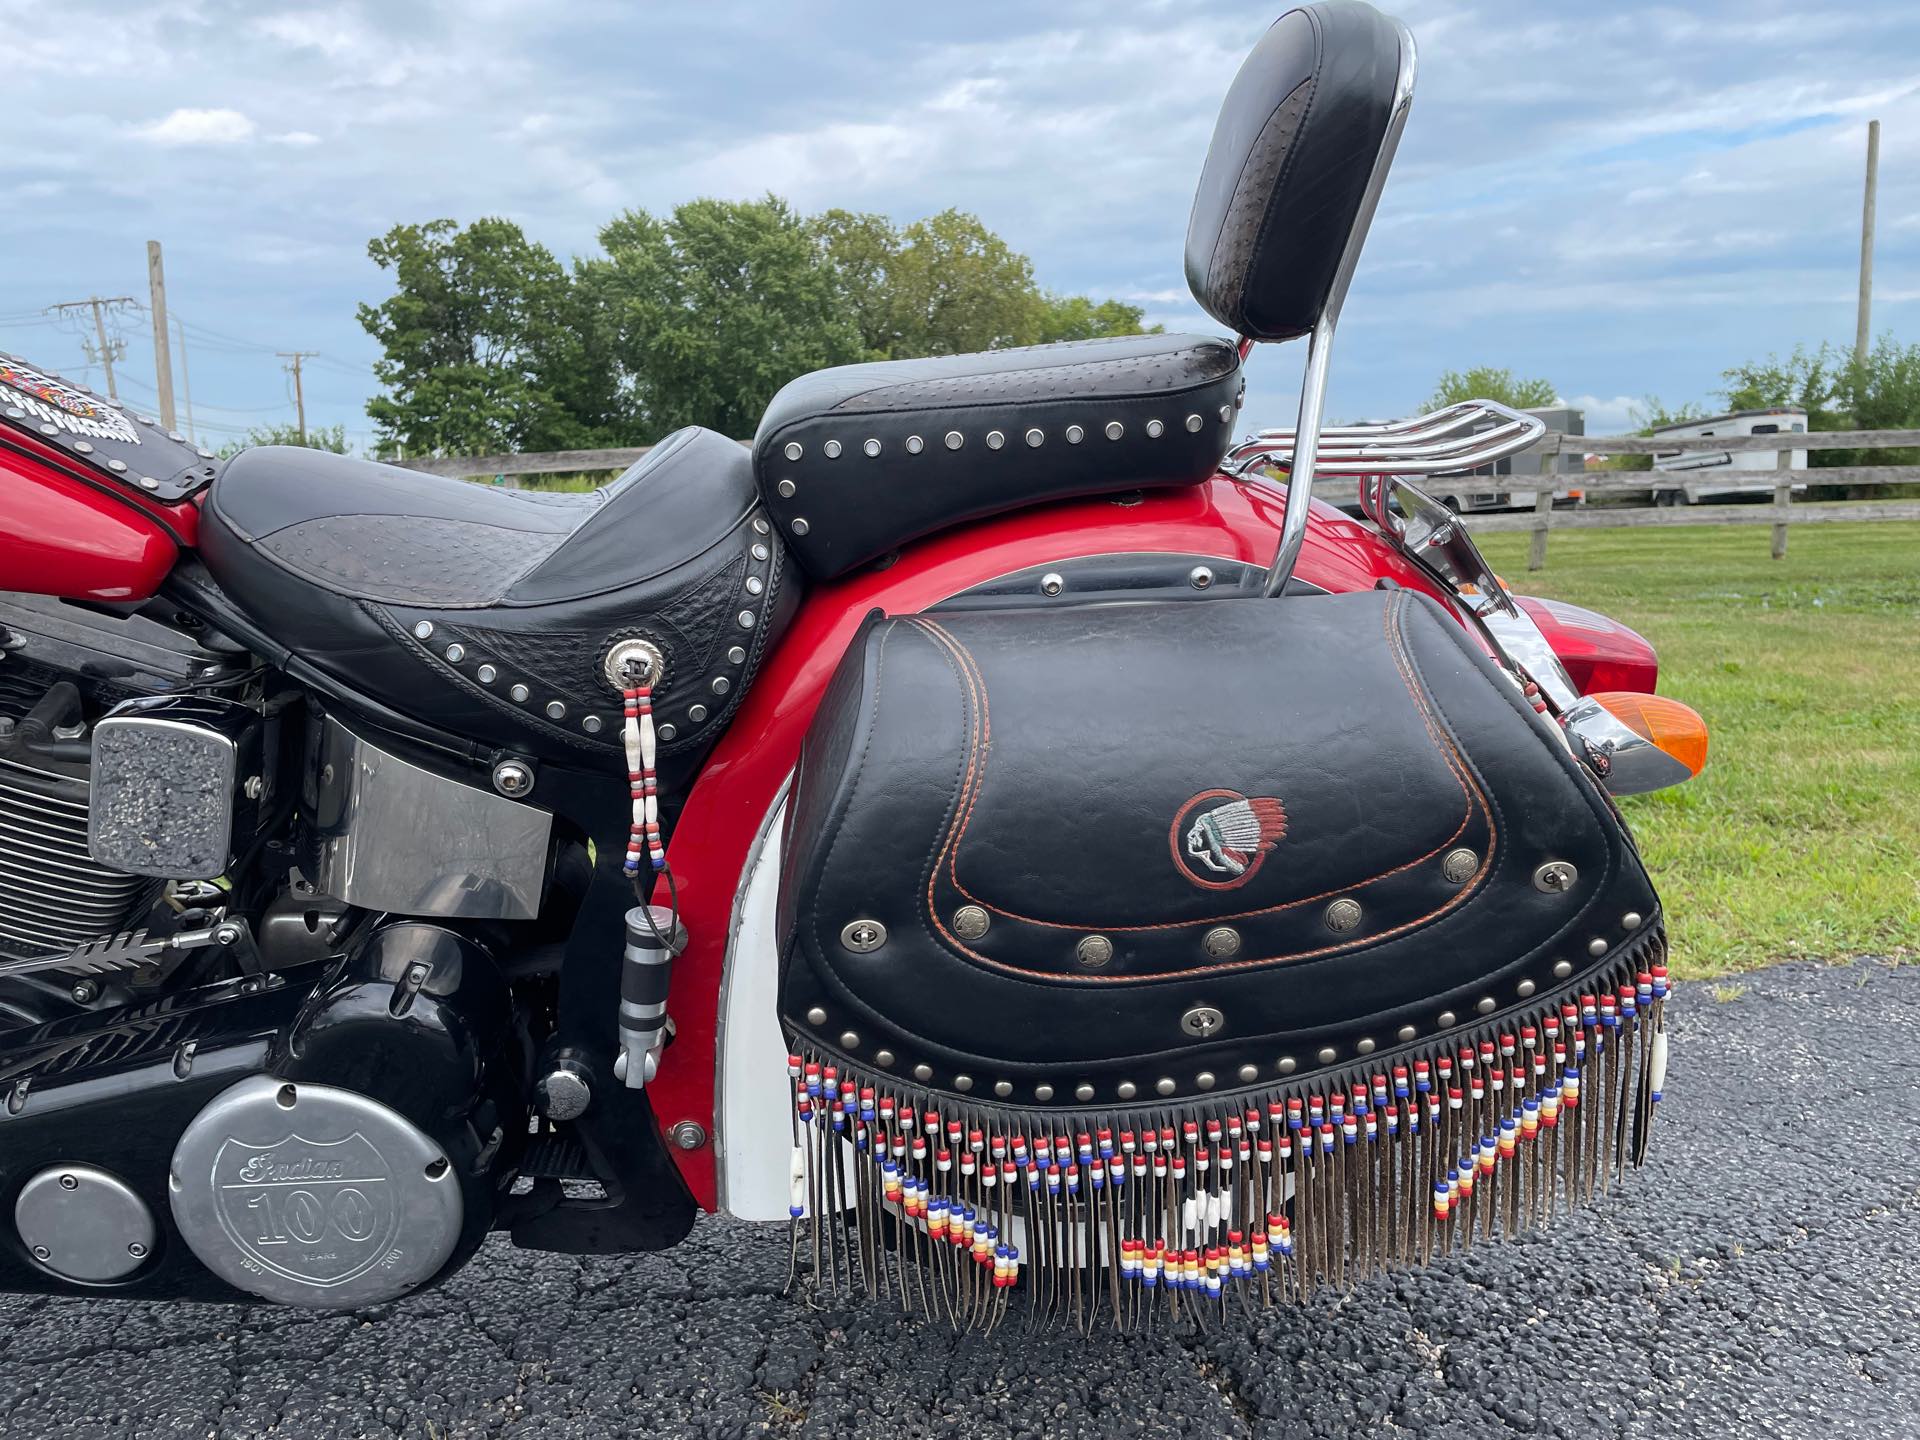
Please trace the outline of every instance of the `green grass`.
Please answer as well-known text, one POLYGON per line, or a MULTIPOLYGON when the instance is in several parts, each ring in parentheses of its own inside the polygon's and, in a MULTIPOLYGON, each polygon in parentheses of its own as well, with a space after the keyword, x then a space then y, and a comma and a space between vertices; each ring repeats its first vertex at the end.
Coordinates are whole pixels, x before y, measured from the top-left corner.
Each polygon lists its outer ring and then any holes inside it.
POLYGON ((1689 784, 1623 803, 1667 908, 1678 975, 1699 977, 1736 972, 1790 957, 1842 958, 1871 951, 1912 958, 1920 946, 1920 529, 1920 524, 1817 524, 1793 529, 1786 559, 1771 561, 1765 527, 1690 528, 1555 533, 1543 572, 1526 573, 1524 534, 1485 536, 1487 558, 1514 588, 1590 606, 1637 628, 1656 646, 1662 662, 1660 690, 1699 709, 1712 732, 1708 767, 1689 784))

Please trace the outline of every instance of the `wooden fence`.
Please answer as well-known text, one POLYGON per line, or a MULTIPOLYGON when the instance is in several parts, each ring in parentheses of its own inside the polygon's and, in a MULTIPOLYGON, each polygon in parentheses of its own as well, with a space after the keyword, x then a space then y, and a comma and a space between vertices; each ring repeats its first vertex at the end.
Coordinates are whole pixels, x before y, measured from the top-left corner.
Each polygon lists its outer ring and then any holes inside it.
MULTIPOLYGON (((1771 525, 1773 558, 1786 555, 1788 525, 1844 521, 1920 520, 1920 500, 1888 500, 1839 504, 1794 502, 1794 485, 1843 485, 1873 487, 1920 483, 1920 464, 1791 469, 1792 450, 1885 449, 1920 446, 1920 429, 1676 438, 1570 436, 1550 430, 1530 452, 1541 456, 1542 468, 1533 512, 1463 516, 1471 533, 1531 532, 1528 570, 1544 568, 1549 534, 1556 530, 1687 525, 1771 525), (1629 507, 1600 506, 1554 509, 1555 488, 1581 489, 1588 496, 1677 488, 1690 478, 1700 484, 1772 484, 1772 505, 1715 504, 1629 507), (1562 470, 1554 468, 1562 455, 1669 454, 1675 452, 1778 452, 1774 471, 1700 470, 1683 472, 1562 470)), ((621 471, 649 452, 643 447, 407 460, 405 467, 444 476, 468 478, 498 477, 510 483, 525 474, 621 471)), ((1509 488, 1525 489, 1531 476, 1498 477, 1509 488)))

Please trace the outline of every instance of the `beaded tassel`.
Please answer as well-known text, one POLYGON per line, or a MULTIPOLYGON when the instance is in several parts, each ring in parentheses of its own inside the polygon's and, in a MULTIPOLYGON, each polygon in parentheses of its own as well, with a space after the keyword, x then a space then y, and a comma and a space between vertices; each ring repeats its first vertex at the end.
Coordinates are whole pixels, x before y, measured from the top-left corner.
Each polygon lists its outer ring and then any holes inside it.
POLYGON ((964 1100, 847 1069, 840 1055, 789 1055, 795 1146, 790 1253, 803 1272, 810 1254, 813 1286, 834 1298, 886 1295, 957 1330, 993 1331, 1008 1315, 1015 1286, 1024 1287, 1028 1326, 1065 1323, 1086 1334, 1102 1322, 1130 1331, 1177 1323, 1205 1328, 1277 1303, 1304 1302, 1323 1284, 1339 1288, 1533 1227, 1603 1190, 1642 1159, 1666 1074, 1664 938, 1651 931, 1627 961, 1485 1034, 1408 1050, 1381 1068, 1334 1073, 1273 1093, 1158 1110, 1040 1112, 964 1100))
POLYGON ((633 821, 623 869, 630 877, 639 874, 644 853, 656 873, 666 867, 658 816, 655 730, 652 716, 651 685, 638 685, 623 691, 624 742, 633 807, 633 821))

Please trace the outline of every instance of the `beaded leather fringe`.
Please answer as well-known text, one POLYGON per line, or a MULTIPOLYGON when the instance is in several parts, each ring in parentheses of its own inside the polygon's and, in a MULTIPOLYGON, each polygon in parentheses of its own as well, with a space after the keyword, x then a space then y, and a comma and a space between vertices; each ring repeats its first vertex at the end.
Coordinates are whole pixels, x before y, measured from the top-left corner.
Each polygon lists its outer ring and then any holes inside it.
POLYGON ((1407 1265, 1412 1266, 1541 1224, 1605 1191, 1644 1156, 1667 1065, 1665 937, 1656 930, 1582 992, 1552 999, 1484 1034, 1470 1032, 1399 1053, 1380 1071, 1354 1069, 1215 1105, 1062 1114, 965 1104, 803 1053, 792 1054, 794 1168, 790 1215, 790 1283, 801 1276, 822 1299, 885 1298, 955 1328, 991 1331, 1021 1307, 1029 1326, 1068 1323, 1087 1334, 1101 1322, 1129 1331, 1169 1324, 1211 1325, 1407 1265))

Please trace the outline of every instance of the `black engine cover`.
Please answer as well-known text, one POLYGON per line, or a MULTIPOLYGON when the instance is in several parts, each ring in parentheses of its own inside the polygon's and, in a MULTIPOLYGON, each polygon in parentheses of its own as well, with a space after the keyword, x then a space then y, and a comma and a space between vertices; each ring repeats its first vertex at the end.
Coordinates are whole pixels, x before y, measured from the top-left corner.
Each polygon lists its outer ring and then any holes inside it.
POLYGON ((1614 807, 1470 633, 1425 597, 1397 591, 1322 597, 980 612, 874 621, 854 644, 826 697, 804 754, 783 879, 781 1015, 810 1048, 972 1098, 1094 1106, 1281 1082, 1500 1018, 1609 969, 1657 933, 1656 897, 1614 807))

